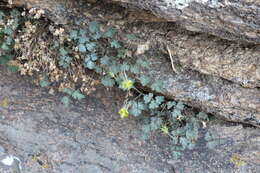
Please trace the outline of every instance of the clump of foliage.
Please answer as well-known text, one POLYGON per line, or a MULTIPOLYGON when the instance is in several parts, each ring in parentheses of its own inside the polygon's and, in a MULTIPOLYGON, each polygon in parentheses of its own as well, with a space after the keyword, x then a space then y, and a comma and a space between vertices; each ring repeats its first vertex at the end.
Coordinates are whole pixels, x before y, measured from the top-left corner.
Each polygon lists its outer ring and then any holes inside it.
POLYGON ((207 148, 212 149, 216 148, 217 147, 226 143, 227 141, 226 139, 220 138, 216 134, 209 131, 205 134, 204 140, 205 139, 207 141, 206 146, 207 148))
POLYGON ((207 121, 207 115, 203 113, 200 113, 195 117, 184 115, 183 112, 185 110, 185 106, 182 102, 178 102, 163 100, 163 98, 157 98, 161 96, 153 96, 152 94, 144 95, 144 104, 148 107, 149 113, 154 117, 149 118, 146 123, 142 128, 142 133, 144 138, 147 138, 150 132, 154 130, 160 129, 163 134, 167 135, 171 138, 172 144, 172 149, 173 155, 176 159, 181 156, 183 151, 187 150, 191 150, 195 148, 197 139, 199 138, 199 130, 202 121, 207 121), (201 114, 205 115, 205 119, 200 117, 201 114))
MULTIPOLYGON (((101 83, 107 87, 111 87, 115 86, 125 91, 127 94, 126 100, 118 112, 121 118, 126 118, 131 115, 135 117, 143 117, 145 120, 141 130, 143 138, 148 138, 152 131, 160 129, 162 132, 170 137, 173 143, 172 148, 174 157, 178 157, 181 156, 182 152, 187 149, 191 150, 195 148, 196 142, 199 137, 199 130, 202 121, 208 121, 207 115, 203 113, 199 113, 196 117, 192 117, 184 115, 185 106, 182 102, 178 102, 167 100, 164 96, 160 96, 152 93, 144 93, 136 88, 135 84, 140 82, 142 86, 151 88, 155 92, 162 92, 163 81, 153 81, 146 75, 142 73, 142 69, 149 68, 149 62, 143 58, 133 58, 130 50, 116 38, 117 29, 113 28, 110 28, 102 32, 99 23, 95 22, 90 22, 87 29, 73 30, 69 32, 68 37, 69 41, 72 41, 75 47, 70 47, 63 45, 59 45, 59 65, 63 68, 69 68, 73 60, 73 53, 78 52, 81 58, 81 65, 87 70, 93 70, 101 76, 101 83)), ((62 102, 68 105, 68 99, 63 97, 62 102)), ((131 37, 128 35, 127 39, 137 39, 132 33, 131 37)))
POLYGON ((85 97, 80 91, 71 89, 69 88, 64 88, 62 92, 67 94, 67 96, 62 97, 62 100, 61 100, 64 105, 69 106, 69 105, 71 102, 71 98, 75 99, 76 100, 81 100, 85 98, 85 97))
MULTIPOLYGON (((81 100, 85 98, 84 93, 87 93, 84 87, 78 88, 75 87, 77 82, 86 83, 96 83, 85 76, 90 70, 100 75, 100 83, 107 87, 118 87, 126 92, 126 99, 122 106, 118 112, 121 118, 126 118, 130 116, 137 117, 143 120, 143 126, 141 130, 143 139, 147 139, 153 131, 158 130, 171 138, 172 144, 173 156, 179 158, 184 150, 191 150, 195 148, 199 135, 199 129, 202 123, 208 122, 208 115, 202 112, 195 116, 191 116, 184 114, 186 107, 182 102, 173 101, 154 93, 160 93, 163 89, 163 82, 158 80, 156 81, 151 80, 143 71, 150 68, 148 58, 144 55, 134 56, 131 48, 127 45, 119 41, 120 39, 117 34, 119 31, 114 28, 103 28, 100 23, 95 21, 89 23, 87 28, 75 29, 67 32, 62 28, 55 26, 49 26, 49 31, 53 34, 52 38, 53 42, 47 44, 43 41, 39 39, 40 45, 34 47, 36 54, 29 57, 22 55, 16 59, 21 62, 21 73, 32 75, 32 71, 41 72, 41 77, 39 84, 43 87, 48 87, 54 84, 59 85, 59 90, 66 95, 62 97, 61 102, 68 107, 73 100, 81 100), (137 87, 137 83, 143 86, 152 89, 148 92, 141 91, 137 87), (50 56, 46 58, 46 53, 50 56)), ((16 19, 11 30, 5 25, 0 32, 3 42, 1 42, 1 49, 5 51, 3 55, 13 55, 10 48, 13 44, 14 31, 18 26, 16 19)), ((38 23, 33 20, 28 19, 25 26, 28 31, 23 33, 23 39, 17 41, 16 47, 18 51, 24 50, 23 43, 24 39, 29 40, 33 38, 32 33, 36 33, 35 29, 38 23)), ((206 140, 210 148, 214 147, 223 142, 214 142, 214 139, 206 135, 206 140)), ((125 34, 125 39, 131 41, 138 38, 133 34, 125 34)), ((24 48, 33 51, 30 43, 24 48)), ((14 13, 13 16, 18 16, 20 15, 14 13)))
MULTIPOLYGON (((0 11, 0 64, 5 65, 7 65, 9 61, 13 59, 14 56, 13 52, 14 40, 15 34, 18 27, 21 19, 20 16, 20 12, 16 10, 12 10, 8 11, 0 11)), ((15 66, 9 65, 8 64, 8 68, 12 70, 17 70, 15 66)))

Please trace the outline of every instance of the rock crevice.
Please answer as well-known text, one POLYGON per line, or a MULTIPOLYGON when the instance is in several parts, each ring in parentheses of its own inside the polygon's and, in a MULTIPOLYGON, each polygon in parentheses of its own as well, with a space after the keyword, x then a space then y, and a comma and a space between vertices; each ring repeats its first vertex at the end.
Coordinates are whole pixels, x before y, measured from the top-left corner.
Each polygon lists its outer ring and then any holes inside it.
MULTIPOLYGON (((163 94, 170 98, 182 101, 192 106, 198 107, 207 112, 223 117, 227 120, 251 124, 260 127, 260 96, 259 83, 260 55, 259 46, 226 41, 216 37, 182 30, 171 23, 153 23, 149 24, 143 23, 128 23, 128 18, 124 18, 129 12, 125 9, 117 6, 115 9, 112 4, 97 3, 93 9, 82 1, 72 1, 60 0, 48 2, 50 0, 38 1, 33 0, 23 1, 12 1, 17 5, 24 5, 30 8, 32 7, 41 8, 47 11, 46 16, 55 22, 61 21, 67 24, 66 27, 71 28, 75 28, 73 21, 80 19, 86 23, 94 19, 104 23, 109 19, 109 23, 136 35, 139 39, 134 44, 149 42, 150 44, 148 50, 152 67, 147 73, 155 80, 159 79, 164 81, 164 91, 160 94, 163 94), (175 73, 171 67, 169 55, 164 46, 167 45, 172 55, 176 56, 182 71, 181 73, 175 73), (113 14, 117 14, 115 19, 113 19, 113 14), (86 17, 82 14, 88 14, 86 17), (69 17, 73 16, 78 18, 69 17)), ((260 17, 256 18, 259 14, 257 14, 259 1, 250 2, 232 1, 224 1, 230 2, 229 6, 237 2, 239 9, 247 10, 245 18, 249 17, 250 8, 253 12, 251 13, 252 17, 246 21, 255 25, 242 25, 245 27, 232 27, 233 36, 243 34, 249 30, 256 32, 260 28, 258 24, 260 17)), ((205 14, 204 18, 211 22, 210 25, 220 32, 225 33, 217 27, 220 27, 229 30, 227 23, 221 24, 215 23, 220 16, 225 14, 227 21, 229 14, 223 12, 235 12, 228 10, 232 7, 220 8, 211 15, 218 15, 209 20, 207 14, 214 9, 205 6, 205 4, 200 4, 206 11, 201 10, 199 14, 205 14)), ((151 4, 155 4, 154 8, 161 9, 156 0, 148 1, 135 1, 129 0, 123 2, 134 5, 138 5, 146 4, 145 8, 148 8, 151 4)), ((205 25, 199 25, 191 20, 179 20, 183 22, 183 26, 197 27, 199 28, 205 25), (193 23, 185 23, 185 21, 190 21, 193 23)), ((256 33, 255 39, 249 39, 245 34, 241 39, 249 41, 258 42, 259 37, 256 33)), ((199 4, 198 2, 191 2, 191 5, 183 10, 190 8, 196 11, 199 4)), ((194 13, 193 17, 196 18, 196 13, 194 13)), ((209 30, 210 35, 214 33, 209 30)), ((243 15, 243 12, 238 15, 243 15)), ((139 14, 146 14, 141 12, 139 14)), ((222 35, 214 34, 220 36, 222 35)))

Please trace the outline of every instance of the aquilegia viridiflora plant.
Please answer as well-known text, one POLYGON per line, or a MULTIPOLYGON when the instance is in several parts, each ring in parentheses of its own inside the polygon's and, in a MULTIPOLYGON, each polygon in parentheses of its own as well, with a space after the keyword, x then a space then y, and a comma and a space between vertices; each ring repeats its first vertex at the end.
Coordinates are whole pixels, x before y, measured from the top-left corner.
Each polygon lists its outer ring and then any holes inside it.
MULTIPOLYGON (((141 132, 143 138, 148 138, 152 131, 159 129, 164 134, 171 138, 173 155, 178 158, 184 150, 189 149, 191 150, 195 148, 197 139, 199 138, 199 130, 201 122, 208 122, 208 117, 205 113, 200 113, 196 116, 187 116, 183 113, 186 107, 182 102, 177 102, 167 99, 163 96, 155 94, 162 90, 163 82, 159 81, 153 82, 146 74, 141 72, 144 69, 149 69, 149 61, 144 58, 134 58, 131 52, 131 49, 119 41, 116 28, 110 28, 104 31, 98 22, 90 22, 87 28, 75 29, 68 32, 64 41, 60 42, 55 40, 51 48, 58 52, 56 57, 57 67, 71 72, 74 66, 83 67, 86 71, 91 70, 99 74, 101 83, 108 87, 117 87, 125 91, 127 96, 125 101, 122 105, 118 112, 122 119, 130 116, 137 117, 141 117, 143 124, 141 132), (151 88, 150 92, 145 92, 137 88, 137 82, 144 87, 151 88)), ((19 13, 14 11, 11 15, 14 20, 8 25, 1 25, 0 36, 1 34, 1 55, 0 62, 6 62, 12 59, 12 50, 14 35, 15 31, 19 25, 19 13)), ((61 100, 64 105, 68 106, 73 100, 81 100, 86 97, 77 89, 65 87, 61 90, 65 95, 61 100)), ((43 87, 51 86, 47 71, 43 76, 39 84, 43 87)), ((207 140, 212 148, 216 143, 211 135, 207 135, 207 140)), ((134 34, 126 34, 124 39, 133 40, 138 39, 134 34)), ((0 13, 1 21, 7 22, 9 18, 0 13)))
MULTIPOLYGON (((91 22, 87 29, 73 30, 69 32, 68 39, 73 42, 74 46, 59 45, 59 65, 63 68, 69 68, 72 61, 74 52, 79 52, 81 59, 81 65, 88 70, 93 70, 101 76, 101 83, 108 87, 116 86, 127 92, 127 97, 121 108, 118 112, 122 119, 131 115, 135 117, 146 115, 144 119, 144 124, 141 131, 144 138, 147 138, 152 131, 159 129, 171 138, 173 143, 172 148, 174 157, 180 157, 183 150, 190 149, 194 149, 195 143, 199 136, 199 128, 202 121, 208 121, 207 114, 201 113, 194 117, 183 116, 183 112, 185 105, 181 102, 177 102, 168 100, 163 96, 156 95, 152 93, 144 93, 135 87, 135 85, 138 81, 142 86, 150 87, 153 91, 158 92, 162 90, 163 83, 161 81, 151 82, 151 78, 140 72, 144 68, 149 68, 149 62, 141 59, 135 59, 131 57, 131 51, 120 42, 116 37, 117 30, 113 28, 110 28, 102 33, 99 23, 95 22, 91 22), (137 97, 132 97, 131 92, 137 93, 137 97)), ((70 101, 69 97, 65 96, 62 100, 62 102, 68 105, 70 101)), ((130 40, 137 38, 132 34, 126 34, 126 38, 130 40)), ((72 90, 69 95, 74 92, 72 90)))

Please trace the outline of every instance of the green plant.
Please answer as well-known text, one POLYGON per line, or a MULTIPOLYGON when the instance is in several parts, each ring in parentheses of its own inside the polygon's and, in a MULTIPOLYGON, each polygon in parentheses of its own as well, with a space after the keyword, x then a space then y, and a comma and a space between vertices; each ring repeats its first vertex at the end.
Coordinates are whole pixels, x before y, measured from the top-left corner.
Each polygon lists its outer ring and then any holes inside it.
MULTIPOLYGON (((124 90, 127 94, 126 101, 118 112, 121 118, 126 118, 131 115, 135 117, 143 117, 145 120, 141 132, 144 139, 147 139, 153 131, 158 130, 170 137, 172 141, 173 157, 180 157, 183 151, 187 149, 191 150, 195 148, 197 139, 199 138, 199 130, 201 121, 208 121, 207 114, 200 113, 195 117, 191 117, 182 114, 185 109, 185 105, 181 102, 176 102, 171 100, 167 100, 164 96, 160 96, 153 93, 145 93, 136 88, 135 84, 140 82, 142 86, 147 86, 156 92, 161 92, 163 88, 163 82, 158 80, 154 82, 144 73, 141 73, 142 69, 149 68, 149 62, 144 59, 146 58, 134 58, 128 55, 130 51, 126 46, 116 39, 117 29, 111 28, 103 32, 100 30, 100 24, 96 22, 91 22, 87 29, 73 30, 68 34, 68 39, 72 41, 75 46, 67 46, 61 45, 59 50, 60 56, 59 65, 64 68, 68 68, 73 61, 73 55, 78 54, 81 58, 81 65, 86 69, 93 70, 100 75, 100 79, 102 84, 108 87, 112 87, 115 86, 124 90), (136 95, 136 97, 131 97, 131 95, 136 95)), ((68 106, 71 101, 67 95, 61 101, 68 106)), ((137 38, 132 34, 126 36, 129 40, 137 38)), ((66 91, 65 93, 72 95, 72 91, 70 92, 66 91)))
MULTIPOLYGON (((172 142, 173 157, 180 157, 184 150, 193 150, 196 146, 196 142, 199 137, 199 129, 202 122, 207 122, 208 118, 207 114, 201 113, 195 116, 190 116, 183 113, 186 107, 182 102, 177 102, 168 99, 163 96, 155 94, 163 90, 163 82, 158 80, 154 82, 142 71, 149 70, 149 59, 144 55, 139 55, 139 57, 134 57, 131 48, 119 41, 118 32, 116 28, 109 28, 104 31, 98 22, 90 22, 87 28, 75 29, 65 34, 64 42, 55 40, 50 48, 57 53, 57 59, 53 60, 55 65, 65 74, 60 77, 61 82, 68 80, 72 75, 77 67, 87 72, 91 70, 99 74, 101 83, 108 87, 118 87, 126 92, 126 99, 117 113, 123 118, 131 117, 137 117, 142 120, 143 125, 140 131, 143 138, 147 139, 155 130, 159 130, 170 138, 172 142), (138 89, 137 84, 150 88, 149 92, 138 89)), ((0 34, 3 41, 1 44, 1 49, 5 53, 2 55, 11 57, 1 59, 8 60, 12 59, 12 51, 14 32, 19 25, 15 22, 13 27, 9 28, 5 26, 0 30, 0 34)), ((66 87, 61 90, 66 95, 61 98, 61 102, 68 107, 73 100, 81 100, 85 98, 81 90, 66 87)), ((42 87, 50 86, 51 82, 51 78, 46 73, 40 81, 42 87)), ((135 40, 138 38, 133 34, 126 34, 124 39, 135 40)), ((213 139, 207 137, 210 148, 216 146, 213 139)), ((8 19, 4 16, 4 20, 8 19)), ((71 86, 78 86, 76 85, 68 85, 71 86)))
MULTIPOLYGON (((146 76, 140 74, 140 68, 148 67, 149 64, 141 59, 135 60, 127 54, 130 50, 125 47, 116 39, 116 35, 117 31, 115 28, 110 28, 103 32, 101 31, 99 22, 91 22, 87 28, 78 30, 74 30, 70 31, 67 38, 73 42, 75 46, 65 46, 65 44, 68 45, 67 43, 60 45, 59 52, 59 65, 64 68, 68 68, 74 60, 72 58, 75 54, 80 55, 81 59, 81 65, 85 68, 89 70, 93 70, 97 73, 101 75, 101 82, 106 86, 110 87, 114 86, 118 86, 124 90, 129 90, 133 88, 136 81, 130 77, 133 74, 137 75, 142 84, 146 86, 150 85, 156 91, 160 91, 162 86, 162 82, 158 81, 155 83, 150 83, 150 79, 146 76)), ((134 37, 133 33, 129 39, 133 39, 131 38, 134 37)))
POLYGON ((59 65, 64 68, 65 68, 69 67, 70 63, 71 63, 72 59, 69 55, 67 51, 66 52, 65 47, 64 49, 63 47, 59 49, 60 56, 59 59, 59 65))
POLYGON ((17 67, 10 65, 9 64, 8 66, 8 62, 13 59, 14 55, 12 51, 13 51, 14 39, 15 33, 21 21, 20 15, 19 11, 15 10, 11 10, 10 12, 6 11, 0 11, 0 64, 5 65, 7 65, 7 66, 10 70, 15 71, 17 70, 17 67))
POLYGON ((221 138, 217 136, 213 133, 208 131, 205 135, 205 137, 204 137, 207 142, 206 146, 210 149, 213 149, 217 147, 226 143, 228 141, 225 139, 221 138))
POLYGON ((46 87, 50 85, 50 82, 46 74, 45 73, 43 77, 40 81, 40 86, 42 87, 46 87))
POLYGON ((69 106, 72 101, 71 98, 75 99, 76 100, 81 100, 85 98, 85 97, 80 91, 71 89, 72 88, 64 88, 62 92, 66 94, 67 94, 67 96, 63 96, 61 100, 62 102, 65 106, 69 106))

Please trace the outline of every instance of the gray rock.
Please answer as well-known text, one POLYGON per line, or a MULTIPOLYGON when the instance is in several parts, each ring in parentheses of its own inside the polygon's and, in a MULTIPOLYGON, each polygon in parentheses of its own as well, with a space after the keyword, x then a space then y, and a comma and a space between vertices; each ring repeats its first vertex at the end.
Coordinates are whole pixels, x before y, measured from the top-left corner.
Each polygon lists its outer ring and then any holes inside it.
MULTIPOLYGON (((200 129, 200 137, 194 150, 189 151, 185 151, 183 156, 179 159, 173 159, 169 150, 171 144, 168 138, 161 135, 154 134, 150 140, 146 141, 140 140, 136 132, 139 126, 134 120, 130 119, 121 120, 116 113, 119 107, 115 106, 119 102, 123 102, 118 98, 123 98, 120 92, 111 90, 107 93, 105 88, 98 90, 96 95, 88 96, 81 104, 77 103, 67 108, 61 105, 58 96, 47 96, 45 91, 32 85, 30 80, 8 73, 1 68, 0 75, 0 100, 4 97, 8 97, 10 102, 9 107, 0 112, 5 117, 0 123, 0 130, 1 134, 0 143, 8 154, 19 156, 23 163, 23 171, 27 173, 43 173, 48 172, 55 173, 66 172, 103 173, 118 172, 131 173, 170 173, 174 172, 179 173, 183 172, 196 173, 228 172, 235 173, 254 173, 259 172, 260 168, 260 142, 259 129, 251 128, 244 128, 240 125, 227 123, 217 120, 209 122, 206 129, 200 129), (205 140, 205 135, 208 131, 215 136, 212 140, 225 140, 221 144, 211 149, 207 148, 207 143, 205 140)), ((0 166, 0 171, 4 173, 13 173, 12 170, 5 169, 0 166)))
POLYGON ((185 32, 183 33, 177 31, 179 30, 175 30, 168 34, 168 36, 172 42, 169 45, 171 53, 177 58, 181 65, 185 68, 192 69, 201 73, 220 77, 241 85, 244 87, 248 87, 253 88, 260 87, 260 46, 246 47, 242 45, 232 42, 228 42, 215 37, 204 35, 206 34, 198 34, 194 36, 190 33, 185 32))
POLYGON ((142 73, 148 74, 153 81, 159 80, 163 82, 163 90, 161 93, 165 95, 169 98, 177 100, 182 101, 192 106, 198 107, 207 112, 221 117, 226 119, 226 120, 251 124, 260 127, 260 90, 257 88, 248 89, 243 87, 239 85, 214 76, 204 75, 192 70, 187 70, 177 74, 174 72, 166 58, 156 56, 155 58, 151 53, 149 57, 150 67, 142 73))
MULTIPOLYGON (((109 104, 108 108, 102 103, 101 98, 90 96, 85 99, 81 104, 72 105, 68 108, 61 105, 59 96, 50 96, 46 97, 46 92, 32 85, 30 81, 3 71, 1 66, 0 77, 0 102, 4 97, 8 97, 9 103, 9 107, 0 112, 5 117, 0 123, 0 130, 1 134, 0 143, 5 149, 7 154, 18 156, 23 161, 23 173, 44 173, 48 172, 55 173, 69 173, 73 172, 86 173, 118 173, 122 172, 137 173, 145 173, 149 172, 160 173, 171 173, 172 166, 163 160, 164 156, 161 148, 141 140, 137 134, 138 125, 132 120, 121 120, 119 115, 115 112, 120 108, 115 105, 118 100, 113 100, 109 99, 109 104)), ((112 98, 114 92, 107 92, 105 88, 98 91, 102 93, 102 97, 112 98)), ((1 173, 11 173, 12 169, 0 166, 1 173)))
MULTIPOLYGON (((260 8, 260 0, 235 0, 237 1, 229 0, 222 1, 214 0, 148 0, 111 0, 113 1, 123 4, 129 4, 138 8, 144 9, 149 11, 158 16, 165 19, 170 22, 177 22, 186 29, 191 31, 202 32, 210 34, 227 39, 232 40, 246 41, 259 44, 260 42, 260 33, 259 35, 260 21, 259 22, 260 14, 259 12, 260 8)), ((108 2, 112 2, 110 0, 106 0, 108 2)))
POLYGON ((209 124, 207 128, 201 130, 201 137, 194 150, 185 152, 184 156, 180 159, 176 160, 168 160, 169 163, 175 166, 176 172, 180 172, 199 173, 199 172, 208 173, 216 172, 220 173, 224 173, 228 172, 233 173, 256 173, 260 171, 260 140, 259 129, 247 128, 243 128, 242 125, 232 125, 219 121, 214 121, 209 124), (217 145, 215 148, 209 149, 205 140, 203 136, 209 132, 215 136, 215 140, 225 140, 221 145, 217 145))

